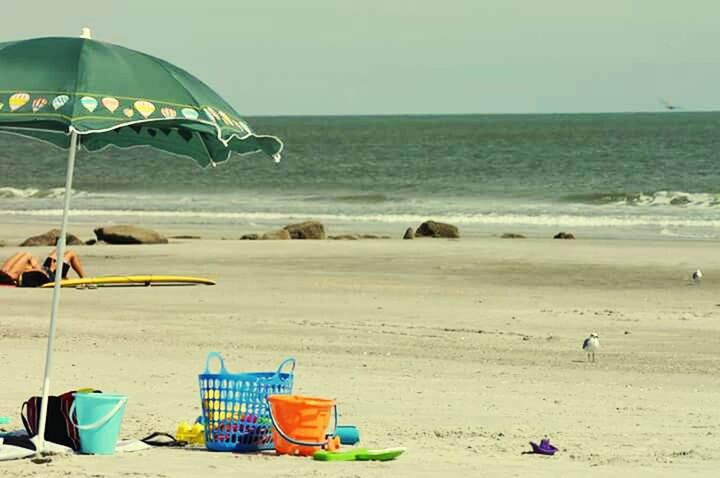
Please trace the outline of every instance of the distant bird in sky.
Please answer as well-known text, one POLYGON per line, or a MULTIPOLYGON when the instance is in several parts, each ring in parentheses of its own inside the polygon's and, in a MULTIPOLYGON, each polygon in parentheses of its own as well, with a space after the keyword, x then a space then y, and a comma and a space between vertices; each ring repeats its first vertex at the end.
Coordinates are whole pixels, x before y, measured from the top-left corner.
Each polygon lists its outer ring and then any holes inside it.
POLYGON ((692 279, 694 283, 699 283, 702 277, 702 273, 700 269, 698 269, 692 273, 692 279))
POLYGON ((671 111, 674 110, 681 109, 681 107, 672 104, 661 98, 660 101, 663 104, 666 109, 671 111))
POLYGON ((582 348, 587 354, 589 361, 595 362, 595 352, 599 350, 600 344, 599 337, 597 333, 591 333, 589 337, 585 339, 583 343, 582 348))

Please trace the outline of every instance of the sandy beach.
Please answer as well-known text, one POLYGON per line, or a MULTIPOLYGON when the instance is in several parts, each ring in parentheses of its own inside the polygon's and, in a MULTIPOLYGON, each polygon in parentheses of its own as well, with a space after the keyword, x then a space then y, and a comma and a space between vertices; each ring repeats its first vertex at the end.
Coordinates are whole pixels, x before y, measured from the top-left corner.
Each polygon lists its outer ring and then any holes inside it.
MULTIPOLYGON (((301 458, 216 453, 161 448, 109 457, 62 456, 40 466, 25 460, 0 463, 1 476, 145 477, 252 476, 378 477, 457 476, 715 476, 720 465, 720 354, 720 298, 717 294, 720 257, 716 243, 697 241, 503 239, 488 237, 455 240, 265 241, 222 240, 242 235, 236 231, 203 231, 179 228, 163 234, 202 234, 202 240, 173 240, 167 245, 77 247, 91 275, 150 273, 201 275, 216 279, 217 286, 63 290, 52 386, 53 393, 88 386, 130 397, 121 433, 124 438, 140 438, 156 430, 173 433, 179 421, 191 421, 200 413, 197 379, 209 351, 221 351, 231 371, 273 370, 285 356, 296 357, 295 393, 337 398, 342 423, 358 425, 363 445, 375 447, 407 446, 406 455, 390 463, 323 463, 301 458), (554 458, 528 455, 528 441, 548 436, 561 450, 554 458), (580 345, 589 332, 597 332, 603 345, 595 363, 588 363, 580 345), (701 285, 691 285, 688 274, 700 266, 705 275, 701 285)), ((40 393, 51 295, 48 290, 0 289, 0 357, 4 387, 0 399, 0 414, 14 417, 10 429, 22 427, 17 410, 27 397, 40 393)), ((0 226, 0 239, 8 244, 53 227, 13 223, 0 226)), ((69 229, 84 237, 92 237, 91 224, 69 229)), ((18 247, 0 247, 0 257, 7 257, 18 247)), ((44 255, 48 248, 34 248, 36 255, 44 255)))

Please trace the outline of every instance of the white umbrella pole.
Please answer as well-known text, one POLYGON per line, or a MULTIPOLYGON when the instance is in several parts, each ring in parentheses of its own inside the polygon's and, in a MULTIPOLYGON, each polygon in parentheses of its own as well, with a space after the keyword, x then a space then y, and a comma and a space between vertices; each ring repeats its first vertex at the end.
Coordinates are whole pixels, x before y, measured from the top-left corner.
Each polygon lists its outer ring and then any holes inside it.
POLYGON ((53 349, 56 327, 56 320, 59 307, 63 266, 66 241, 66 234, 69 212, 75 159, 77 148, 78 136, 75 131, 71 129, 70 146, 68 156, 64 198, 64 206, 62 222, 60 233, 56 248, 56 264, 49 330, 48 335, 42 398, 38 435, 36 447, 39 453, 43 452, 45 443, 44 436, 46 425, 48 401, 50 389, 50 377, 52 362, 53 349))

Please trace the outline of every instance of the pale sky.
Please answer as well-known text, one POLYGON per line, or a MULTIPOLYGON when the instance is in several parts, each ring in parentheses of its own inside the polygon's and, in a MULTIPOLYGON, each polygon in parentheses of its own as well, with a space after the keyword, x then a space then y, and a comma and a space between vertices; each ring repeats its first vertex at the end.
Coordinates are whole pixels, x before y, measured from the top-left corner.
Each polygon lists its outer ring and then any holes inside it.
POLYGON ((188 70, 219 91, 243 115, 265 115, 608 112, 617 111, 659 111, 661 97, 690 110, 720 110, 720 3, 716 0, 442 0, 148 0, 3 0, 3 18, 0 41, 41 36, 78 36, 82 26, 91 26, 95 38, 157 55, 188 70))

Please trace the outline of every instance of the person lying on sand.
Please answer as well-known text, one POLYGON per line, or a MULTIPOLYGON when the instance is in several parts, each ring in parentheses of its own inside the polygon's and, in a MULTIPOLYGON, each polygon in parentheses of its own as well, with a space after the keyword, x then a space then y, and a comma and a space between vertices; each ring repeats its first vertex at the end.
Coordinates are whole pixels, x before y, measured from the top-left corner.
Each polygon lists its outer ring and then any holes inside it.
MULTIPOLYGON (((41 265, 37 259, 29 252, 18 252, 5 261, 0 268, 0 284, 11 285, 15 285, 19 287, 38 287, 54 280, 55 272, 57 265, 57 254, 53 249, 41 265)), ((78 254, 71 250, 67 250, 64 254, 62 274, 62 279, 66 278, 71 267, 81 279, 86 275, 78 254)))

